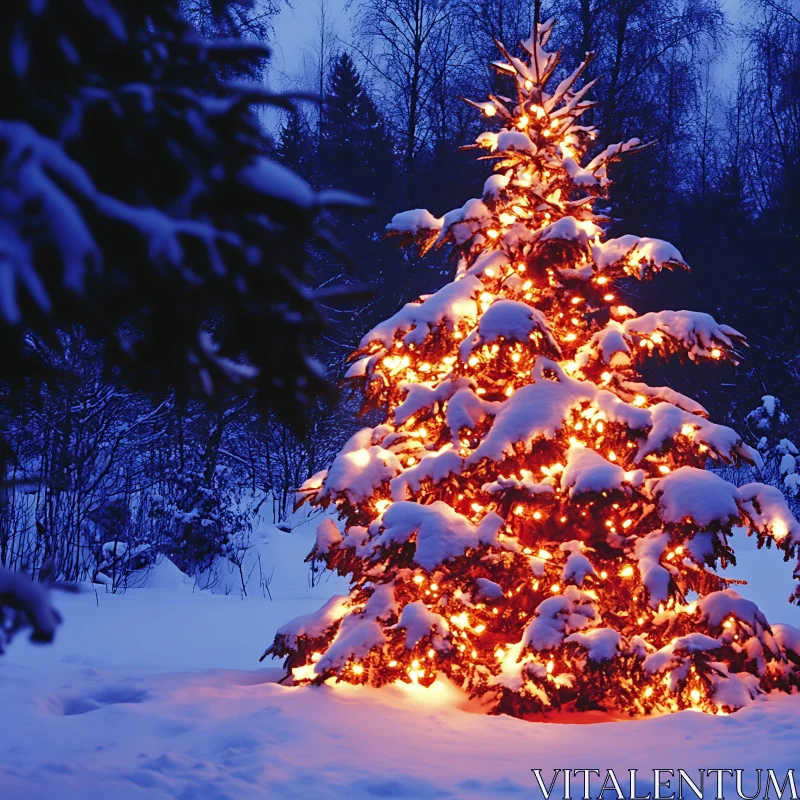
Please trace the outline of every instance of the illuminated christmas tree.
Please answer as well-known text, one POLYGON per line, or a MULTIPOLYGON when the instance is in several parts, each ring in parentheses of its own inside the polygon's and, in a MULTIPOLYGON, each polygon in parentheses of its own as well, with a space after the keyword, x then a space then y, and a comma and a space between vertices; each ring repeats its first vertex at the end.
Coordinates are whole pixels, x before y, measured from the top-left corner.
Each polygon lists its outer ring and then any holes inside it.
POLYGON ((679 251, 664 241, 628 235, 604 241, 603 219, 592 207, 609 189, 608 166, 624 153, 643 149, 638 139, 610 146, 588 160, 597 132, 578 120, 593 105, 577 82, 591 57, 548 92, 559 57, 545 49, 553 21, 536 26, 523 61, 507 53, 492 66, 513 81, 516 96, 472 103, 501 128, 476 139, 495 164, 481 196, 438 219, 422 209, 394 217, 388 230, 423 247, 450 246, 459 260, 455 279, 439 291, 407 305, 364 337, 346 379, 364 393, 366 409, 383 409, 387 422, 354 435, 327 470, 308 481, 300 492, 316 506, 334 507, 341 522, 322 521, 311 557, 352 578, 351 592, 280 629, 268 653, 283 657, 296 683, 335 679, 378 686, 400 680, 427 685, 444 675, 495 712, 521 715, 556 709, 603 709, 638 714, 690 708, 721 714, 744 706, 758 693, 800 685, 800 634, 787 626, 770 627, 762 612, 713 570, 734 560, 729 540, 750 533, 794 556, 798 551, 800 528, 777 489, 755 482, 737 488, 706 467, 759 459, 733 429, 710 422, 701 404, 667 387, 652 387, 640 380, 638 367, 646 358, 681 355, 694 362, 735 360, 744 336, 703 313, 676 310, 639 315, 621 301, 620 281, 685 266, 679 251))

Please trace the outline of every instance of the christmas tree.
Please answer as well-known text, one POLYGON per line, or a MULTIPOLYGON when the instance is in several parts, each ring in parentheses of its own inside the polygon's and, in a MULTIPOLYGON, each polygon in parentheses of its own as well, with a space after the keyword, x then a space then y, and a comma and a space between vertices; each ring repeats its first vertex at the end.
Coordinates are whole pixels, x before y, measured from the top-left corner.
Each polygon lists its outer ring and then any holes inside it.
POLYGON ((588 159, 597 131, 578 122, 593 103, 586 98, 593 81, 576 88, 591 57, 547 92, 560 55, 545 50, 553 22, 536 25, 523 61, 499 47, 504 59, 491 65, 514 83, 515 99, 493 96, 475 106, 501 127, 476 138, 495 165, 481 196, 439 218, 422 209, 395 215, 388 230, 423 247, 450 245, 459 260, 454 282, 404 308, 364 336, 346 379, 364 392, 366 410, 383 409, 387 422, 354 435, 327 470, 309 479, 300 492, 316 506, 334 506, 343 525, 324 519, 311 557, 352 578, 351 592, 280 629, 268 653, 284 657, 295 682, 321 682, 329 678, 378 686, 400 680, 427 685, 444 675, 495 712, 520 716, 555 709, 598 709, 639 714, 691 708, 717 714, 736 710, 762 692, 800 686, 800 638, 792 628, 770 625, 755 604, 739 595, 715 569, 735 560, 729 539, 749 534, 796 556, 800 530, 778 489, 754 482, 737 488, 707 467, 756 461, 759 457, 733 429, 710 422, 703 406, 675 390, 642 383, 638 367, 650 357, 679 355, 693 362, 736 360, 744 336, 703 313, 675 310, 639 315, 621 301, 623 281, 686 265, 668 242, 629 235, 604 241, 603 218, 593 208, 609 187, 608 166, 623 154, 643 149, 637 138, 608 147, 588 159))

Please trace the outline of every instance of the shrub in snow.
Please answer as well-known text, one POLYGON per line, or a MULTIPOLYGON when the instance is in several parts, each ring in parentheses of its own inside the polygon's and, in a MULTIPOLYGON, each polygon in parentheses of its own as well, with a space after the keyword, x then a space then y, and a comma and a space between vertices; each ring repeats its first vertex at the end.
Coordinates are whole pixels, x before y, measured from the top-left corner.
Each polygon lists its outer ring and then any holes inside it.
POLYGON ((596 131, 578 120, 593 105, 577 82, 586 62, 554 87, 548 83, 559 57, 545 49, 553 21, 535 27, 524 61, 508 55, 494 66, 515 82, 516 103, 496 98, 474 105, 501 124, 502 132, 479 136, 476 146, 491 151, 500 180, 488 181, 483 196, 439 218, 421 210, 396 216, 388 229, 430 246, 450 244, 460 259, 454 282, 406 307, 363 337, 347 380, 363 389, 366 409, 383 409, 386 422, 354 435, 327 471, 316 475, 300 490, 313 504, 335 508, 341 524, 322 523, 311 557, 352 578, 351 593, 280 629, 267 653, 282 657, 297 682, 321 682, 331 678, 378 686, 395 681, 430 683, 442 673, 496 712, 524 715, 556 708, 613 709, 635 714, 694 708, 713 713, 739 709, 759 693, 800 686, 796 637, 773 631, 757 607, 734 591, 715 569, 733 558, 730 536, 744 530, 794 556, 800 548, 800 527, 777 488, 756 481, 737 487, 706 467, 758 462, 759 456, 733 429, 710 422, 701 404, 667 387, 651 387, 639 379, 642 361, 676 353, 693 362, 735 360, 744 336, 706 314, 673 310, 639 315, 620 300, 625 278, 645 278, 684 264, 678 251, 666 242, 630 236, 607 240, 592 206, 610 184, 606 169, 619 155, 642 148, 636 139, 607 148, 586 162, 596 131))
POLYGON ((160 551, 164 553, 186 574, 192 575, 208 570, 219 556, 233 557, 241 540, 246 539, 252 527, 251 516, 243 507, 241 491, 235 492, 231 482, 225 479, 225 469, 221 467, 209 470, 194 470, 186 466, 184 469, 172 468, 168 477, 170 496, 158 498, 153 504, 153 513, 162 523, 158 544, 160 551))
POLYGON ((800 510, 800 448, 789 438, 791 421, 788 415, 783 411, 779 399, 771 395, 766 395, 761 398, 762 404, 747 414, 746 421, 757 440, 757 448, 761 456, 759 467, 759 478, 765 482, 778 487, 787 497, 794 511, 800 510))

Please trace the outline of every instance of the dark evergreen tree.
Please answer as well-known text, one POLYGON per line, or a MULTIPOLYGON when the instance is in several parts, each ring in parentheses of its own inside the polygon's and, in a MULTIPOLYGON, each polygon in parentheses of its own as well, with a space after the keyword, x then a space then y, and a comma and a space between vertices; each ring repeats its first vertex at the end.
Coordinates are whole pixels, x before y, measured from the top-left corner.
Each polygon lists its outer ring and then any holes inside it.
POLYGON ((310 129, 303 116, 295 111, 288 114, 278 134, 275 150, 279 162, 293 171, 309 183, 315 183, 315 169, 317 157, 314 139, 310 129))
POLYGON ((323 118, 320 163, 321 181, 327 186, 344 186, 381 204, 394 200, 396 173, 392 141, 377 107, 367 91, 349 53, 343 52, 336 58, 332 67, 323 118))

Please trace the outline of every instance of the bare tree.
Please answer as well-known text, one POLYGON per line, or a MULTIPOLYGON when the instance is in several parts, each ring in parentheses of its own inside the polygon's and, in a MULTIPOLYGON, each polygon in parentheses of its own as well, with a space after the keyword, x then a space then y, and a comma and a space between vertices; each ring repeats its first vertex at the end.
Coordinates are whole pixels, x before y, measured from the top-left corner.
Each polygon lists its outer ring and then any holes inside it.
POLYGON ((401 148, 408 200, 412 205, 415 201, 418 157, 422 149, 429 144, 432 132, 431 117, 434 93, 451 65, 458 64, 460 46, 453 34, 458 18, 457 0, 365 0, 359 4, 355 28, 358 52, 371 69, 395 136, 401 148))

